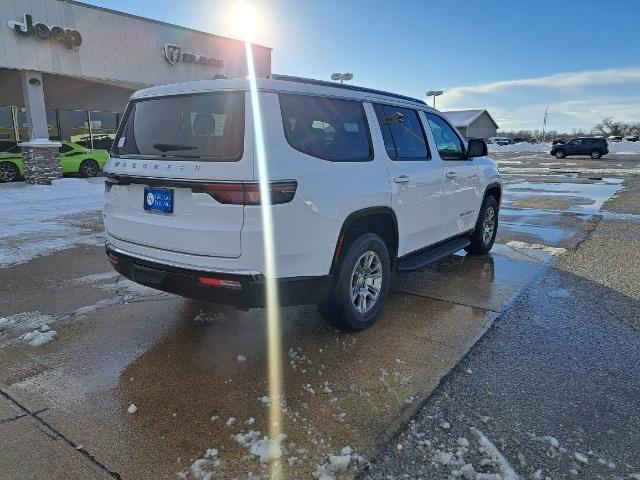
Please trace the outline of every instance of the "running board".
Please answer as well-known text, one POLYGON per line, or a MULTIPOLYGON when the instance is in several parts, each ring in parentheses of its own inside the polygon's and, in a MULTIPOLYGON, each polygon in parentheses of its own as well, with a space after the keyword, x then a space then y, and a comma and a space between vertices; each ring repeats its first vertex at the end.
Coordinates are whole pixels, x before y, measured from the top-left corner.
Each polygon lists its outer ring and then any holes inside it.
POLYGON ((452 239, 420 251, 398 259, 397 270, 400 272, 417 270, 429 264, 442 259, 470 245, 470 240, 468 236, 453 238, 452 239))

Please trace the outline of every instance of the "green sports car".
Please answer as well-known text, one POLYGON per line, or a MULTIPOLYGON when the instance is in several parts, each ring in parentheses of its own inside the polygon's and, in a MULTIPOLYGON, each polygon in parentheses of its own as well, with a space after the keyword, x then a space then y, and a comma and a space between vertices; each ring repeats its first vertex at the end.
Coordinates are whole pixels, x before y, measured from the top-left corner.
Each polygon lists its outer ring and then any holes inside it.
MULTIPOLYGON (((90 150, 77 143, 64 141, 59 149, 63 172, 64 174, 73 173, 78 173, 84 177, 88 177, 97 176, 103 168, 108 158, 108 152, 105 150, 90 150)), ((20 147, 16 145, 7 150, 0 153, 0 183, 15 181, 23 176, 24 172, 24 166, 20 147)))

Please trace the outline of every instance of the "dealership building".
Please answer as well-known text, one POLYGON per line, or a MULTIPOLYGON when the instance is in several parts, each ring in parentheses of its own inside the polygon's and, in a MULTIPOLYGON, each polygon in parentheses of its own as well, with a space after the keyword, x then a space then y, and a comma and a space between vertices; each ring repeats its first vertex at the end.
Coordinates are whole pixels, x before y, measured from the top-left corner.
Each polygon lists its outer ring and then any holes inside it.
MULTIPOLYGON (((110 148, 119 120, 128 99, 134 90, 155 85, 213 78, 217 76, 242 77, 247 75, 245 42, 70 0, 1 0, 0 17, 0 152, 21 144, 26 171, 36 158, 51 157, 56 163, 59 141, 77 142, 89 148, 110 148)), ((271 48, 253 45, 256 74, 262 77, 271 73, 271 48)), ((55 176, 60 172, 46 172, 55 176)))

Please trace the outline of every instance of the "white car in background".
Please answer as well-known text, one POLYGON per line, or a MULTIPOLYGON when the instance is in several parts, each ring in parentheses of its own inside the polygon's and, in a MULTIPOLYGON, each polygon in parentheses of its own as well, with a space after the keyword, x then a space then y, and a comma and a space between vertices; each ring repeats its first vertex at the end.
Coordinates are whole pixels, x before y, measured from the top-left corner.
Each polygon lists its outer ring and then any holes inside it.
POLYGON ((132 95, 106 167, 106 203, 104 211, 107 255, 118 272, 138 283, 185 296, 232 304, 245 308, 265 306, 265 262, 262 208, 270 208, 273 222, 273 259, 282 305, 319 303, 323 314, 354 330, 367 327, 380 315, 394 271, 414 270, 463 248, 474 254, 486 254, 492 247, 497 229, 502 187, 495 161, 488 158, 485 142, 472 138, 466 144, 444 116, 419 100, 381 91, 304 79, 274 75, 257 81, 263 131, 256 133, 248 79, 204 81, 147 88, 132 95), (264 137, 271 207, 267 207, 259 187, 256 143, 264 137))

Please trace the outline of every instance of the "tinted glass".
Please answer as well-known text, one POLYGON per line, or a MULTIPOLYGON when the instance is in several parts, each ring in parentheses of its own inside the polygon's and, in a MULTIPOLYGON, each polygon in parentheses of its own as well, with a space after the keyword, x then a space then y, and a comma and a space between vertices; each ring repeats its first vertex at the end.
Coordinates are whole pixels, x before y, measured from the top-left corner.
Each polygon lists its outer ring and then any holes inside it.
POLYGON ((366 161, 372 159, 372 150, 366 117, 361 103, 356 101, 334 99, 321 97, 297 95, 280 94, 279 98, 285 135, 288 142, 295 149, 312 156, 331 161, 366 161))
POLYGON ((184 159, 194 158, 213 161, 237 161, 242 157, 244 142, 244 92, 214 93, 157 98, 136 101, 130 106, 124 126, 114 144, 113 153, 184 159))
POLYGON ((67 153, 73 150, 71 147, 65 144, 64 144, 59 148, 59 152, 62 153, 67 153))
POLYGON ((427 142, 422 127, 420 120, 416 111, 394 106, 375 104, 374 106, 384 140, 386 150, 390 158, 397 160, 418 160, 430 158, 427 142))
POLYGON ((87 111, 60 110, 59 113, 62 133, 61 138, 81 145, 87 148, 91 148, 91 142, 89 126, 89 120, 87 111))
POLYGON ((110 150, 116 134, 117 126, 117 113, 91 111, 90 113, 93 144, 93 149, 103 149, 110 150))
POLYGON ((464 149, 460 139, 451 126, 443 119, 436 115, 430 114, 426 114, 430 128, 434 137, 435 143, 441 158, 446 159, 459 159, 464 158, 464 149))
POLYGON ((5 151, 13 146, 17 143, 13 120, 12 107, 0 107, 0 151, 5 151))

